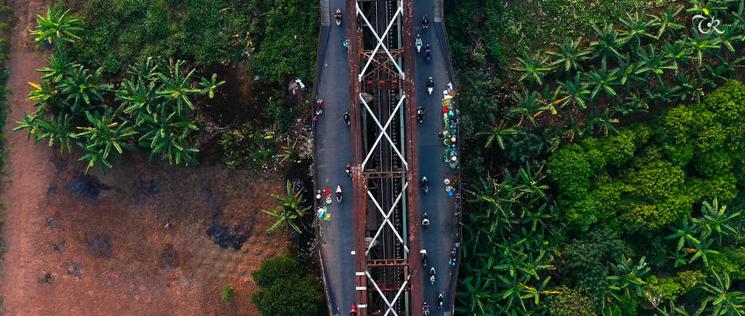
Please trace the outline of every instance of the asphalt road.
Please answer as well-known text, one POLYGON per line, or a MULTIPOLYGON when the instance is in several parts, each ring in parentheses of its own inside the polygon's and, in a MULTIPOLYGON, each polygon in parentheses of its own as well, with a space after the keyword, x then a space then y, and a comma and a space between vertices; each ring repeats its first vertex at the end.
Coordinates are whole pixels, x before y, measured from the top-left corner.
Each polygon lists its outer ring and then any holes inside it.
POLYGON ((431 222, 429 227, 421 230, 421 248, 427 250, 429 265, 424 271, 424 301, 431 305, 431 315, 444 315, 445 311, 451 310, 454 293, 450 293, 451 282, 457 282, 457 276, 452 273, 456 270, 448 264, 456 227, 454 220, 454 199, 446 194, 443 180, 456 174, 441 160, 445 149, 437 133, 443 129, 441 107, 442 91, 446 89, 449 82, 453 82, 453 74, 449 73, 449 62, 446 48, 441 41, 445 39, 441 23, 434 23, 434 5, 432 0, 414 0, 414 11, 415 31, 421 35, 424 45, 430 44, 432 48, 432 60, 428 64, 424 57, 424 50, 417 56, 415 69, 417 86, 417 101, 424 110, 424 122, 418 127, 418 153, 420 176, 427 176, 431 188, 428 194, 420 194, 420 213, 427 212, 431 222), (426 84, 430 75, 434 80, 434 89, 432 95, 427 94, 426 84), (429 279, 429 267, 436 267, 436 283, 431 285, 429 279), (441 310, 436 307, 438 293, 443 293, 445 305, 441 310), (431 23, 426 31, 421 28, 421 19, 425 14, 431 23))
MULTIPOLYGON (((351 180, 345 173, 345 165, 352 160, 352 150, 350 130, 343 121, 343 113, 348 110, 349 94, 349 80, 347 51, 342 44, 344 40, 344 25, 337 27, 332 18, 326 50, 318 80, 317 94, 325 100, 324 112, 317 123, 315 139, 316 155, 315 159, 317 184, 319 188, 327 187, 333 191, 340 184, 345 195, 341 205, 334 200, 329 209, 331 216, 330 221, 321 223, 321 234, 323 241, 321 248, 323 264, 325 268, 326 286, 333 314, 345 315, 356 301, 354 277, 355 257, 349 253, 354 249, 354 235, 353 206, 351 180)), ((339 7, 345 12, 346 0, 331 0, 330 10, 334 11, 339 7)))

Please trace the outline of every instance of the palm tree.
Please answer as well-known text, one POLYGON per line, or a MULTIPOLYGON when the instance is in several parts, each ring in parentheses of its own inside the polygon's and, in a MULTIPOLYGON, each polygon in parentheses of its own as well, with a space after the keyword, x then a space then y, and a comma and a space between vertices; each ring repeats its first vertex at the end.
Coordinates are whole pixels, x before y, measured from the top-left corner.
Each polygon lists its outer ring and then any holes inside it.
POLYGON ((589 82, 589 87, 591 90, 590 98, 594 100, 598 95, 601 90, 607 95, 611 97, 615 96, 617 93, 613 87, 617 85, 619 78, 617 75, 619 68, 608 70, 604 64, 597 71, 594 67, 590 72, 586 73, 587 78, 589 82))
POLYGON ((277 219, 266 231, 270 233, 280 227, 289 228, 299 234, 303 233, 299 221, 308 211, 309 207, 303 205, 304 201, 302 197, 302 189, 296 190, 295 186, 288 180, 286 186, 286 191, 284 195, 272 194, 271 196, 280 203, 276 208, 269 210, 264 210, 263 212, 277 219))
POLYGON ((83 30, 80 19, 70 17, 68 15, 70 11, 58 6, 50 6, 47 11, 46 16, 37 15, 37 27, 30 33, 36 37, 35 42, 40 43, 57 44, 61 42, 73 42, 80 38, 77 34, 83 30))
POLYGON ((590 47, 595 48, 595 53, 594 57, 600 57, 603 65, 606 65, 608 57, 614 57, 618 60, 622 60, 623 56, 621 53, 621 49, 627 40, 625 38, 621 38, 619 33, 614 29, 612 24, 608 24, 603 28, 601 29, 595 25, 591 25, 597 37, 597 40, 590 43, 590 47))
POLYGON ((739 291, 735 291, 731 290, 731 280, 728 274, 724 273, 723 278, 718 275, 715 271, 711 271, 714 277, 715 283, 704 282, 702 287, 707 292, 713 296, 713 298, 711 315, 721 316, 726 315, 742 315, 745 311, 745 294, 739 291))
POLYGON ((115 113, 106 113, 102 115, 98 113, 93 113, 86 111, 85 116, 91 126, 82 127, 78 127, 82 132, 75 134, 75 138, 80 140, 80 145, 87 153, 78 160, 88 161, 86 172, 92 167, 97 164, 111 168, 110 157, 113 148, 119 155, 123 154, 124 150, 131 150, 134 148, 128 143, 137 132, 130 128, 127 121, 119 122, 114 121, 115 113))
POLYGON ((532 56, 526 54, 522 57, 516 57, 521 66, 510 68, 523 74, 519 77, 519 82, 527 79, 536 83, 539 85, 542 85, 542 77, 547 73, 553 69, 546 66, 547 58, 543 57, 539 57, 538 55, 532 56))
POLYGON ((568 71, 571 69, 579 70, 581 67, 580 62, 586 60, 591 53, 592 55, 592 49, 588 48, 580 49, 579 46, 581 44, 582 38, 575 40, 566 39, 563 43, 558 45, 558 51, 547 51, 546 54, 553 56, 556 58, 551 64, 553 67, 564 64, 564 71, 568 71))
POLYGON ((176 111, 180 117, 184 111, 184 104, 191 110, 196 109, 190 99, 190 95, 202 93, 201 89, 192 88, 192 76, 194 75, 195 69, 189 71, 181 69, 186 61, 180 60, 174 61, 170 61, 166 67, 168 71, 167 73, 157 72, 155 75, 159 78, 163 85, 156 91, 156 95, 163 97, 170 101, 175 103, 176 107, 176 111))

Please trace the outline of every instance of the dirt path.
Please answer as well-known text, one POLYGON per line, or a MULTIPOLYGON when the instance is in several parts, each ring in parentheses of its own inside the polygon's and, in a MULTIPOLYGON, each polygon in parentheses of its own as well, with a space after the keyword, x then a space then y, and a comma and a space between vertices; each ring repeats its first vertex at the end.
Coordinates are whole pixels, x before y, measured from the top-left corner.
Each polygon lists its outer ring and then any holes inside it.
POLYGON ((10 72, 7 88, 12 92, 8 104, 10 109, 4 133, 8 150, 6 154, 5 177, 13 181, 5 181, 2 198, 5 208, 5 224, 3 228, 3 239, 8 247, 5 256, 1 292, 3 296, 6 312, 13 316, 12 307, 28 299, 30 286, 35 283, 25 281, 34 277, 27 264, 32 256, 30 235, 34 232, 29 228, 41 225, 36 220, 53 174, 53 167, 51 161, 52 153, 47 146, 36 146, 28 140, 25 134, 12 132, 16 122, 22 118, 24 113, 33 111, 33 104, 25 98, 30 89, 29 81, 38 82, 40 76, 34 70, 43 64, 46 54, 34 49, 27 29, 33 22, 33 12, 40 12, 45 5, 45 1, 13 0, 8 2, 12 7, 16 18, 15 25, 11 38, 11 52, 7 65, 10 72))
POLYGON ((287 245, 282 234, 269 235, 264 232, 272 223, 260 210, 277 205, 268 193, 282 191, 284 183, 280 175, 259 175, 244 171, 233 171, 217 166, 204 166, 195 168, 175 167, 148 161, 143 153, 127 155, 125 163, 118 163, 108 172, 92 171, 93 178, 83 177, 84 166, 69 156, 61 157, 52 149, 27 139, 25 133, 12 132, 15 122, 34 107, 25 97, 30 89, 28 82, 38 82, 41 76, 33 70, 44 64, 46 53, 35 48, 27 31, 34 25, 34 14, 44 12, 48 1, 10 0, 17 20, 8 64, 10 72, 8 87, 13 93, 9 101, 10 112, 5 130, 7 152, 2 200, 5 206, 3 238, 7 246, 0 289, 4 300, 0 314, 19 315, 259 315, 249 297, 257 289, 250 275, 265 257, 285 252, 287 245), (213 240, 235 235, 236 230, 244 242, 237 249, 220 247, 213 240), (221 302, 220 293, 224 285, 232 285, 236 291, 234 302, 221 302))

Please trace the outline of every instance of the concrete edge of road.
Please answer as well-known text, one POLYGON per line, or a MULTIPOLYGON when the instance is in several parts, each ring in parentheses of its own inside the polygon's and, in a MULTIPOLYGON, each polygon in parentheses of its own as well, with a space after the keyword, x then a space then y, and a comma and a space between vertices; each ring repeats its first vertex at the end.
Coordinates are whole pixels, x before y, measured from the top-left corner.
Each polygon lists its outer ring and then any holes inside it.
MULTIPOLYGON (((435 29, 440 40, 441 45, 448 62, 449 79, 454 88, 457 87, 453 63, 452 52, 448 40, 448 35, 443 21, 434 23, 435 29)), ((462 186, 461 169, 461 160, 456 172, 458 180, 458 193, 455 198, 454 202, 455 212, 459 215, 455 217, 456 232, 455 242, 462 242, 462 220, 463 212, 461 202, 462 186)), ((455 312, 457 284, 462 251, 460 246, 456 248, 458 259, 453 274, 452 283, 449 290, 453 296, 451 302, 453 301, 452 312, 455 312)), ((463 155, 461 149, 461 142, 456 142, 459 155, 462 159, 463 155)), ((456 120, 456 130, 460 131, 459 127, 460 119, 456 120)), ((458 109, 459 105, 456 103, 456 113, 459 117, 458 109)))

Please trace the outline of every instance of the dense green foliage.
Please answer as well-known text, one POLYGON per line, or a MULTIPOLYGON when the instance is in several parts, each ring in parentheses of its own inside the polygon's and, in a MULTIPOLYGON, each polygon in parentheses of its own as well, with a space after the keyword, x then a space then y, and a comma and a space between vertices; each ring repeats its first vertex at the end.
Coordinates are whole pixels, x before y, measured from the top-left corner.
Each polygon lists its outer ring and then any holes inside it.
POLYGON ((313 31, 318 25, 318 2, 295 0, 253 0, 247 1, 225 0, 150 0, 139 1, 119 0, 65 0, 69 6, 77 8, 84 21, 85 31, 80 35, 81 39, 74 47, 74 59, 87 61, 92 68, 102 67, 107 73, 116 73, 126 70, 127 65, 143 60, 150 56, 162 56, 189 60, 202 67, 247 61, 252 72, 267 80, 270 84, 285 83, 290 76, 298 76, 308 79, 313 77, 317 36, 313 31))
POLYGON ((267 316, 272 315, 323 315, 323 295, 320 282, 311 275, 307 274, 296 259, 287 255, 266 258, 262 263, 260 268, 251 273, 260 290, 252 296, 252 300, 262 314, 267 316))
POLYGON ((466 0, 446 2, 448 13, 446 21, 457 74, 463 150, 463 176, 471 194, 464 211, 463 248, 456 310, 463 315, 655 315, 722 314, 743 312, 740 264, 745 222, 740 213, 744 208, 742 83, 730 81, 741 67, 744 27, 741 1, 714 0, 710 1, 492 1, 466 0), (689 26, 692 15, 717 15, 726 33, 702 35, 689 26))
POLYGON ((221 298, 223 302, 231 302, 233 299, 235 295, 235 290, 232 286, 228 285, 225 285, 222 290, 221 294, 221 298))

